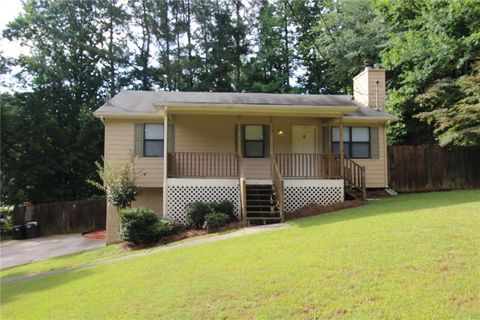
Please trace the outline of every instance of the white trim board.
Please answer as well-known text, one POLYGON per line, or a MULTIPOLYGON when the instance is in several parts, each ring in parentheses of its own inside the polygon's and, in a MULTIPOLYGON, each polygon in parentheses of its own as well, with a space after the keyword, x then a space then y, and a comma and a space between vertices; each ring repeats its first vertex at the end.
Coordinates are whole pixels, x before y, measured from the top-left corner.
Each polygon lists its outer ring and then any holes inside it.
POLYGON ((272 185, 273 183, 271 179, 247 179, 245 180, 246 184, 251 185, 264 185, 268 184, 272 185))
POLYGON ((210 179, 194 178, 167 178, 167 186, 239 186, 239 180, 235 178, 236 179, 214 179, 208 178, 210 179))
POLYGON ((342 187, 343 189, 344 184, 344 180, 342 179, 284 179, 284 187, 342 187))

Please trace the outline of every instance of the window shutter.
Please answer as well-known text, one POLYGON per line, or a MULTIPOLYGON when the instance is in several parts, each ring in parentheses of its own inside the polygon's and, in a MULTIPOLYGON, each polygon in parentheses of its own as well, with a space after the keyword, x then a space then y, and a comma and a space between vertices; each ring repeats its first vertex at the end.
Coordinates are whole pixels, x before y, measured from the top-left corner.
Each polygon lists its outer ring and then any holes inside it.
POLYGON ((379 159, 379 128, 377 127, 371 127, 370 130, 370 145, 371 149, 370 151, 372 160, 373 159, 379 159))
POLYGON ((134 137, 134 155, 139 157, 143 157, 144 149, 143 151, 144 143, 144 124, 135 124, 134 137))
POLYGON ((270 126, 268 125, 264 125, 264 154, 265 158, 269 158, 270 156, 270 126))
POLYGON ((168 125, 168 140, 167 151, 170 152, 174 152, 175 150, 175 127, 172 123, 172 125, 168 125))
POLYGON ((322 153, 326 154, 329 153, 330 147, 329 130, 330 128, 326 126, 323 126, 321 130, 322 138, 321 136, 322 146, 321 145, 322 153))

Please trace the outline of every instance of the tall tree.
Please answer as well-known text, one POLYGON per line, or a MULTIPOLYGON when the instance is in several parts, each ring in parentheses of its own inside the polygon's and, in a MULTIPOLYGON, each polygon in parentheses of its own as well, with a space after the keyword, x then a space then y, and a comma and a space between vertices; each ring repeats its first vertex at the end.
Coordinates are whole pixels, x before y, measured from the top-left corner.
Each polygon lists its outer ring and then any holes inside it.
POLYGON ((127 31, 125 27, 124 22, 128 20, 128 16, 123 5, 119 4, 117 0, 110 0, 106 1, 100 1, 98 4, 102 14, 106 18, 102 24, 102 29, 106 34, 105 40, 106 44, 103 54, 104 56, 105 72, 108 76, 109 83, 108 86, 108 90, 109 96, 113 97, 128 81, 125 77, 128 67, 127 31))
MULTIPOLYGON (((386 38, 384 24, 381 18, 376 15, 372 1, 368 0, 351 0, 335 1, 323 1, 320 10, 316 10, 318 17, 316 24, 312 29, 315 38, 315 47, 309 49, 315 49, 317 64, 321 66, 321 73, 316 72, 316 63, 309 63, 304 83, 315 88, 322 93, 347 93, 352 94, 353 86, 352 78, 361 71, 363 60, 370 59, 376 62, 380 62, 379 55, 386 38), (315 84, 315 77, 319 77, 320 83, 315 84)), ((301 50, 306 59, 310 58, 310 52, 308 47, 301 50)))
POLYGON ((233 76, 235 56, 235 28, 233 20, 231 18, 231 6, 226 2, 214 1, 203 1, 196 3, 194 9, 196 22, 199 24, 195 34, 195 40, 198 46, 197 54, 201 59, 201 65, 198 69, 197 89, 201 91, 213 90, 214 91, 233 91, 233 76))
POLYGON ((461 77, 456 80, 449 78, 440 80, 436 82, 427 89, 425 93, 417 96, 416 101, 424 111, 415 116, 424 121, 433 127, 436 141, 442 146, 451 145, 480 145, 480 61, 477 61, 476 66, 472 74, 461 77))
MULTIPOLYGON (((92 115, 92 111, 106 98, 102 93, 106 87, 103 70, 97 66, 102 65, 102 56, 98 51, 105 39, 101 27, 99 9, 95 2, 86 0, 73 2, 63 1, 44 1, 30 0, 25 3, 23 14, 10 23, 4 33, 5 38, 18 40, 31 49, 31 55, 20 57, 18 63, 23 69, 22 78, 30 84, 33 92, 16 97, 9 105, 16 105, 18 110, 9 112, 10 116, 18 115, 19 121, 15 122, 18 133, 12 137, 18 138, 12 150, 12 157, 7 157, 4 165, 15 169, 2 171, 8 184, 15 183, 6 190, 16 189, 26 195, 13 197, 14 201, 28 200, 37 202, 81 198, 89 195, 94 191, 85 183, 85 179, 95 173, 93 162, 99 159, 103 149, 103 127, 92 115)), ((9 148, 2 145, 2 153, 9 148)))
POLYGON ((193 90, 193 80, 194 76, 193 71, 194 68, 193 49, 194 46, 192 42, 192 6, 190 0, 182 0, 182 7, 185 14, 185 28, 187 40, 186 46, 187 52, 187 60, 185 64, 186 66, 186 74, 185 85, 181 89, 189 90, 193 90))
POLYGON ((479 39, 480 29, 480 1, 476 0, 456 1, 430 1, 425 0, 412 2, 384 2, 379 8, 385 21, 390 23, 391 29, 386 47, 382 54, 382 61, 386 68, 390 70, 390 78, 388 108, 401 118, 400 122, 390 128, 390 143, 418 144, 435 142, 434 128, 427 123, 420 121, 416 115, 424 111, 416 98, 423 93, 435 82, 446 77, 450 77, 454 80, 464 75, 472 72, 474 58, 480 57, 480 43, 479 39))
POLYGON ((286 11, 286 7, 283 1, 273 1, 261 0, 255 4, 257 15, 255 29, 257 33, 254 34, 256 50, 246 66, 245 75, 247 85, 246 90, 253 92, 287 92, 290 90, 289 79, 293 72, 292 64, 294 53, 291 49, 292 40, 290 41, 292 35, 289 27, 291 20, 287 17, 291 15, 286 11))
POLYGON ((153 89, 154 80, 156 71, 152 61, 152 48, 154 39, 153 38, 152 29, 154 25, 154 17, 155 13, 154 8, 154 0, 140 0, 142 1, 128 0, 128 13, 130 17, 129 34, 129 43, 135 47, 130 64, 132 68, 131 74, 134 89, 149 90, 153 89))
POLYGON ((245 5, 239 0, 234 0, 235 14, 234 37, 235 42, 234 61, 235 68, 234 83, 234 87, 236 91, 240 91, 244 89, 244 86, 242 82, 242 72, 244 61, 246 56, 249 52, 249 43, 247 39, 247 35, 248 29, 246 21, 245 12, 245 5))

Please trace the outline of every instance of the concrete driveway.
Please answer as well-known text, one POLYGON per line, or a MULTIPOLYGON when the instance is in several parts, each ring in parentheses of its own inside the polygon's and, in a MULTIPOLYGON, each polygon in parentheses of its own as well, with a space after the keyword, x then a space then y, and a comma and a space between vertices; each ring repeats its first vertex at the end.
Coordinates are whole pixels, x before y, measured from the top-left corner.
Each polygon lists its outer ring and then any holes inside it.
POLYGON ((67 235, 59 235, 23 240, 11 240, 0 243, 0 269, 46 259, 54 257, 101 247, 105 245, 105 240, 96 240, 84 238, 79 234, 71 234, 67 235))

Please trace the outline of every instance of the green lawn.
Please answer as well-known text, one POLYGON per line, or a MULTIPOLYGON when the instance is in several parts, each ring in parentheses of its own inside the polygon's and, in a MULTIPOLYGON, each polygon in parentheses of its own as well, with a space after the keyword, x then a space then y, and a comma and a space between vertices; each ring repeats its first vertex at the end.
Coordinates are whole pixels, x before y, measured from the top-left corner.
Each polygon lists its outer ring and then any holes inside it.
POLYGON ((109 260, 132 254, 136 254, 155 249, 162 246, 169 246, 202 238, 210 237, 221 234, 232 232, 239 229, 232 229, 229 230, 192 237, 156 247, 147 248, 139 250, 135 250, 127 251, 122 248, 122 244, 117 244, 81 252, 61 256, 8 268, 0 271, 0 278, 7 278, 28 275, 73 267, 109 260))
POLYGON ((118 245, 109 246, 100 248, 62 256, 36 262, 26 264, 10 268, 0 271, 0 278, 4 278, 50 271, 74 266, 78 266, 87 264, 111 259, 125 255, 138 252, 139 251, 125 251, 118 245))
POLYGON ((238 319, 294 319, 335 318, 376 319, 380 318, 443 319, 480 319, 480 190, 407 195, 373 202, 365 206, 295 221, 292 228, 154 254, 34 280, 1 285, 1 319, 84 319, 99 318, 130 319, 135 318, 190 319, 221 318, 238 319))

